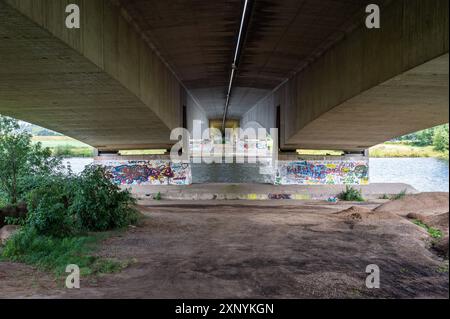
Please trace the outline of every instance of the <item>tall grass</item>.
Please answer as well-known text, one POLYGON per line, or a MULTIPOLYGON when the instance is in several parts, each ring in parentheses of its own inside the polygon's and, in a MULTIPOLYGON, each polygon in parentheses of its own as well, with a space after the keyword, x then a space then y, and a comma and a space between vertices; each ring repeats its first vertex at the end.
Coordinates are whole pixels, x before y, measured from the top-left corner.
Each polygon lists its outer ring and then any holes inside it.
POLYGON ((74 264, 78 266, 82 275, 90 275, 94 274, 115 272, 121 270, 125 265, 115 260, 98 258, 91 254, 99 241, 107 237, 105 234, 99 234, 87 236, 82 236, 62 238, 56 238, 48 236, 42 236, 30 231, 21 231, 8 241, 2 253, 3 258, 16 262, 20 262, 35 266, 41 270, 46 271, 50 271, 57 275, 64 275, 67 265, 74 264))
POLYGON ((88 145, 76 140, 66 136, 34 136, 32 139, 33 143, 41 143, 43 147, 48 147, 52 152, 53 156, 70 157, 94 157, 94 148, 88 145))
POLYGON ((53 148, 50 148, 54 156, 69 157, 93 157, 94 155, 94 151, 92 148, 84 147, 72 147, 69 145, 60 145, 53 148))
POLYGON ((416 158, 421 157, 428 157, 441 158, 448 159, 448 152, 443 152, 437 151, 431 146, 423 146, 425 147, 418 146, 408 145, 404 143, 385 143, 373 147, 369 149, 370 156, 375 158, 396 157, 412 157, 416 158))

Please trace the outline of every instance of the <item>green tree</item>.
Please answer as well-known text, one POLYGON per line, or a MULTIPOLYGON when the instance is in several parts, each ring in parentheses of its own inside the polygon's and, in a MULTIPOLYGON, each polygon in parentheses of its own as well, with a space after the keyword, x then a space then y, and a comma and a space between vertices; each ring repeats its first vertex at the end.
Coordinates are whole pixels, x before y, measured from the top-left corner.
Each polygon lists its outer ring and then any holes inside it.
POLYGON ((433 145, 435 149, 435 150, 443 152, 449 150, 449 128, 448 124, 444 125, 443 125, 436 128, 433 139, 433 145))
POLYGON ((49 148, 42 148, 41 144, 32 144, 31 135, 21 130, 17 121, 10 118, 0 116, 0 193, 6 194, 8 203, 15 204, 21 199, 24 189, 28 183, 29 179, 36 175, 48 174, 60 167, 61 161, 57 158, 52 158, 49 148))
POLYGON ((416 135, 416 140, 415 144, 419 145, 420 146, 426 146, 431 145, 433 144, 434 128, 430 128, 417 132, 416 135))

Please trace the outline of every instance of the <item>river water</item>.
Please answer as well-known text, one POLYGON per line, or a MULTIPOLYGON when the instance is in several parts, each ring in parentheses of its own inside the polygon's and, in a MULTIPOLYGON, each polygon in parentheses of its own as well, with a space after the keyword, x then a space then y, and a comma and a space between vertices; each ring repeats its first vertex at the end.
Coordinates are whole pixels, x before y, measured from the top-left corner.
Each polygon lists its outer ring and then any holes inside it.
POLYGON ((375 183, 389 183, 396 182, 409 184, 421 192, 438 191, 449 192, 449 161, 432 158, 371 158, 369 165, 370 182, 375 183))
MULTIPOLYGON (((433 191, 449 191, 449 161, 432 158, 371 158, 369 165, 370 182, 375 183, 405 183, 410 185, 422 192, 433 191)), ((259 168, 254 164, 220 164, 208 165, 192 164, 193 183, 262 183, 271 181, 269 176, 259 174, 259 168)), ((91 164, 93 160, 89 158, 70 158, 65 161, 65 165, 70 164, 72 169, 76 173, 81 172, 85 166, 91 164)))

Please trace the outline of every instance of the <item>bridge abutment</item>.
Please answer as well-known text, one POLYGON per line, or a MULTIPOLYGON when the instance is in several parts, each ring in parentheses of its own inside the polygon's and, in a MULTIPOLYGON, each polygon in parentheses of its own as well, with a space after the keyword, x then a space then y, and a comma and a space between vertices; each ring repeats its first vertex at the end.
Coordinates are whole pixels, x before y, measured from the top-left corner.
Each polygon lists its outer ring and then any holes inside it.
POLYGON ((111 177, 115 183, 123 186, 144 185, 160 186, 175 185, 190 185, 192 182, 192 175, 190 163, 175 163, 170 159, 170 155, 150 155, 128 156, 122 156, 117 154, 104 154, 100 153, 94 160, 94 164, 104 166, 111 175, 111 177))
POLYGON ((342 156, 319 156, 288 154, 284 154, 280 155, 274 179, 274 185, 365 185, 369 184, 369 157, 362 153, 358 154, 353 153, 342 156))
MULTIPOLYGON (((269 160, 253 165, 260 166, 259 174, 271 175, 269 179, 275 185, 369 185, 369 158, 363 154, 347 154, 343 156, 318 156, 291 154, 279 154, 278 162, 269 160), (263 169, 270 165, 272 169, 263 169)), ((170 155, 154 155, 122 156, 112 152, 104 153, 100 152, 93 163, 106 167, 115 183, 124 186, 133 186, 137 185, 148 186, 162 186, 177 185, 182 186, 191 185, 195 179, 191 163, 177 163, 171 160, 170 155)), ((249 180, 243 180, 236 183, 259 183, 249 180)), ((216 165, 203 163, 198 165, 204 165, 207 172, 209 165, 216 165)), ((219 164, 223 165, 242 165, 240 164, 219 164)), ((226 173, 228 174, 234 170, 232 169, 226 173)), ((197 167, 195 175, 199 172, 197 167)))

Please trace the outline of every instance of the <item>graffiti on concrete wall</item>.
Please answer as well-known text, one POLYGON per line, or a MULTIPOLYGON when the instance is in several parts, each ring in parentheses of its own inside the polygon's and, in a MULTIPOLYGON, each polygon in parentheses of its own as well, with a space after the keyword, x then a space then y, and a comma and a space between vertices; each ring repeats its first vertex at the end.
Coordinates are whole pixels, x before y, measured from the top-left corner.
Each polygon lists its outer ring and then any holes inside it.
POLYGON ((369 180, 368 160, 321 160, 311 160, 309 161, 283 161, 279 162, 277 171, 275 175, 275 184, 283 185, 302 184, 311 185, 338 184, 353 184, 355 185, 368 184, 369 180))
POLYGON ((171 167, 173 175, 170 180, 170 184, 175 185, 187 185, 192 183, 192 177, 190 164, 184 163, 171 163, 171 167))
POLYGON ((145 160, 131 161, 123 160, 105 161, 101 160, 98 164, 105 166, 111 175, 115 183, 121 185, 186 185, 191 184, 191 169, 189 164, 173 163, 167 160, 145 160))

